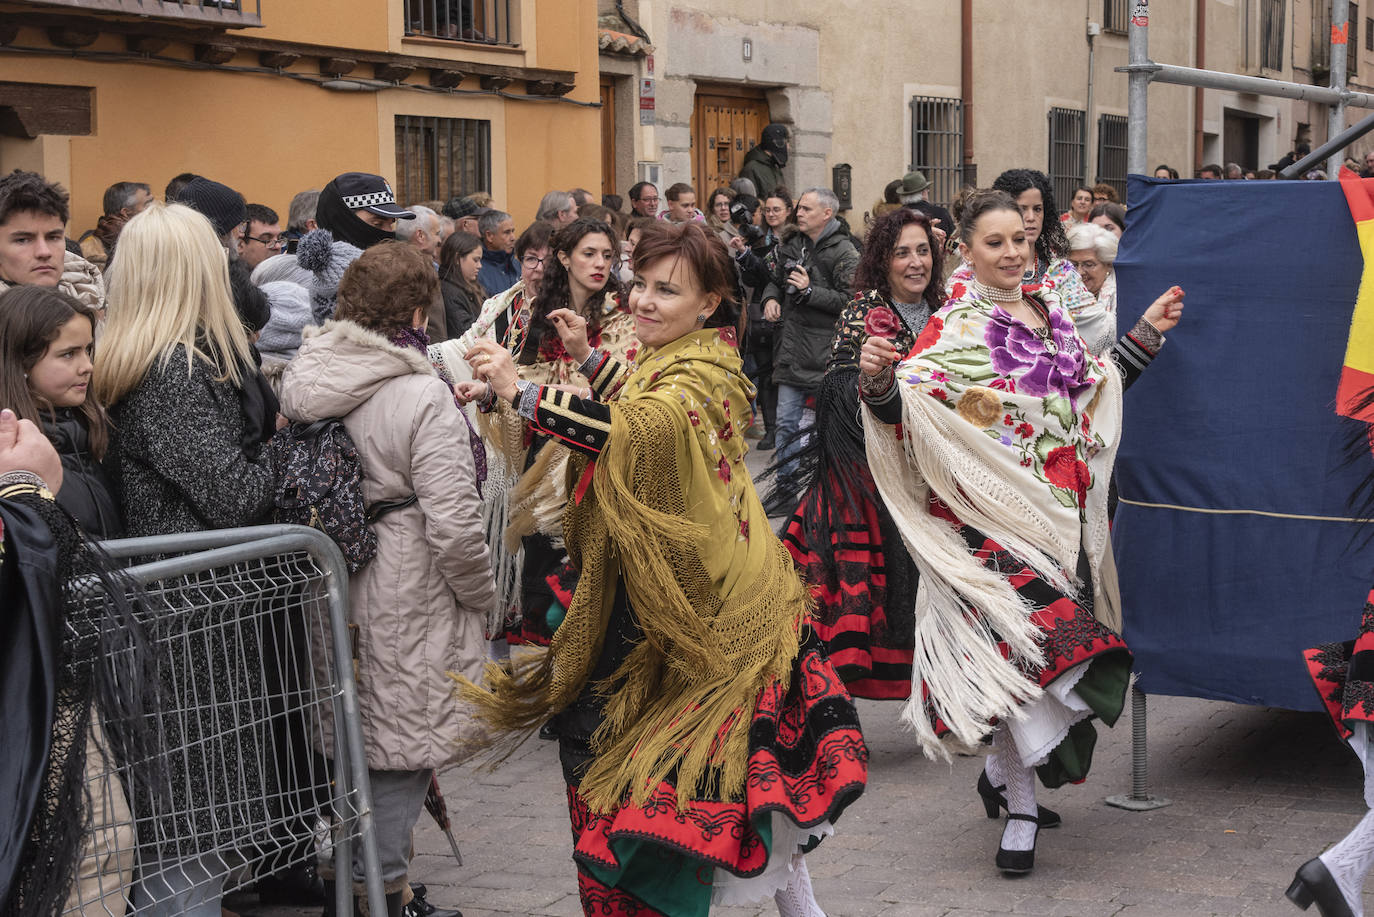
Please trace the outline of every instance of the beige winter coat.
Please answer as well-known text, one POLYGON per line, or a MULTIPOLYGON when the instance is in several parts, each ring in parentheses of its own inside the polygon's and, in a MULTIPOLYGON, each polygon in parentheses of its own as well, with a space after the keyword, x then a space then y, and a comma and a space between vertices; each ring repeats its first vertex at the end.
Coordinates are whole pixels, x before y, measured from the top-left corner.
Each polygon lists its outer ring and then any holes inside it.
MULTIPOLYGON (((455 699, 449 671, 480 679, 486 643, 482 623, 495 597, 468 429, 448 389, 421 352, 396 347, 381 336, 350 322, 332 321, 319 328, 306 328, 299 353, 286 369, 281 382, 281 411, 294 422, 339 417, 360 453, 365 503, 402 500, 414 492, 418 502, 386 515, 374 525, 380 546, 376 558, 349 580, 350 621, 358 627, 357 680, 368 767, 375 770, 415 770, 442 766, 459 758, 475 733, 473 722, 455 699)), ((325 748, 332 752, 332 736, 326 736, 325 748)))

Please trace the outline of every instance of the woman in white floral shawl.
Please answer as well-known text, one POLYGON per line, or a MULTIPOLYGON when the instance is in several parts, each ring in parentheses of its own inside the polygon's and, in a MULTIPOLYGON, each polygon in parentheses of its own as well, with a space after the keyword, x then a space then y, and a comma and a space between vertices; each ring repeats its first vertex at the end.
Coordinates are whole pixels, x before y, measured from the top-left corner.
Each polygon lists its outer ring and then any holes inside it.
POLYGON ((1174 286, 1102 359, 1092 356, 1056 290, 1021 285, 1032 252, 1016 202, 1002 191, 984 191, 969 199, 960 229, 960 252, 974 271, 971 281, 954 283, 948 303, 932 316, 908 354, 897 354, 890 341, 875 335, 864 341, 860 364, 867 451, 874 479, 920 571, 911 700, 903 714, 931 758, 993 744, 978 789, 990 818, 1006 807, 1009 813, 996 861, 1005 873, 1031 870, 1037 831, 1060 821, 1035 804, 1035 770, 1048 787, 1082 780, 1090 766, 1095 716, 1112 725, 1121 712, 1132 663, 1121 636, 1119 602, 1108 543, 1107 486, 1120 432, 1122 390, 1148 365, 1181 315, 1183 292, 1174 286))

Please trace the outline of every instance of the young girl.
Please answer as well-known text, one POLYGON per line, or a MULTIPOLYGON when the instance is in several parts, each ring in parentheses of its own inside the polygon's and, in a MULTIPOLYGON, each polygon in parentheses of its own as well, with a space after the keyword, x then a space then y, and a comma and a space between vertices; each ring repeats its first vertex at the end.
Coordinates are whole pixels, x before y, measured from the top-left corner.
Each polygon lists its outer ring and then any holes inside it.
POLYGON ((448 237, 441 248, 439 273, 445 310, 447 339, 457 338, 470 327, 477 318, 488 296, 476 279, 481 266, 482 252, 481 240, 471 233, 455 232, 448 237))
POLYGON ((61 456, 64 476, 57 500, 94 539, 115 537, 124 529, 103 462, 109 439, 109 422, 103 409, 88 392, 93 370, 92 355, 95 315, 76 300, 52 288, 28 285, 14 287, 0 295, 0 404, 41 426, 61 456))

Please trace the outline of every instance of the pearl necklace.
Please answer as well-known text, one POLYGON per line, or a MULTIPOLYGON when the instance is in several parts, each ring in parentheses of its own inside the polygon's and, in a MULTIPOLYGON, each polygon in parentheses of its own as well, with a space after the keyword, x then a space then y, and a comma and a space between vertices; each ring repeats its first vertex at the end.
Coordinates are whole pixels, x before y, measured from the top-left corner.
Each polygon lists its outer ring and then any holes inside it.
POLYGON ((995 302, 1006 303, 1020 302, 1024 295, 1019 284, 1013 291, 988 285, 974 279, 972 286, 975 293, 981 297, 995 302))

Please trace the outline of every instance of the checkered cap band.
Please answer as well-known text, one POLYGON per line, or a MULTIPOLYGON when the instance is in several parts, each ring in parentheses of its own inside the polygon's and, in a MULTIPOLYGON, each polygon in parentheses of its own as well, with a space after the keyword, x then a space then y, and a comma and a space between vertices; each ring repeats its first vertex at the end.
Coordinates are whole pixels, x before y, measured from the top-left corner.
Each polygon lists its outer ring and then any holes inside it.
POLYGON ((396 203, 393 193, 389 190, 385 190, 368 194, 353 196, 346 196, 341 199, 349 210, 357 210, 373 206, 396 203))

